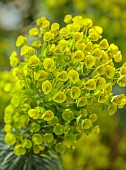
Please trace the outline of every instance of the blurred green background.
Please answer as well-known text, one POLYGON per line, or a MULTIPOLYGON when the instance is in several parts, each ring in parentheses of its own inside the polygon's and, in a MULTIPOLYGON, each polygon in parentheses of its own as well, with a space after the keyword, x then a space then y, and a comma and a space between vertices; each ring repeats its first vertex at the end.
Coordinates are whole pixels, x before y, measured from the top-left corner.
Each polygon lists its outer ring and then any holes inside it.
MULTIPOLYGON (((0 123, 0 127, 3 127, 3 114, 5 106, 8 104, 11 98, 11 90, 13 90, 14 80, 10 72, 9 60, 9 56, 15 48, 16 37, 21 34, 27 34, 28 29, 35 24, 35 19, 41 16, 45 16, 52 22, 59 22, 62 26, 64 25, 63 20, 65 14, 80 15, 84 17, 89 17, 94 21, 94 25, 98 25, 102 27, 104 31, 103 34, 103 38, 107 38, 109 43, 113 43, 117 45, 122 53, 123 57, 122 63, 126 62, 126 0, 71 0, 1 0, 0 3, 0 123)), ((118 113, 113 117, 107 117, 105 112, 100 114, 99 123, 101 128, 101 132, 99 136, 90 135, 86 136, 84 135, 78 143, 76 149, 71 150, 71 152, 67 152, 64 157, 64 169, 67 170, 125 170, 126 168, 126 107, 123 109, 118 111, 118 113)), ((119 88, 115 86, 113 90, 113 94, 122 93, 126 93, 126 88, 119 88)))

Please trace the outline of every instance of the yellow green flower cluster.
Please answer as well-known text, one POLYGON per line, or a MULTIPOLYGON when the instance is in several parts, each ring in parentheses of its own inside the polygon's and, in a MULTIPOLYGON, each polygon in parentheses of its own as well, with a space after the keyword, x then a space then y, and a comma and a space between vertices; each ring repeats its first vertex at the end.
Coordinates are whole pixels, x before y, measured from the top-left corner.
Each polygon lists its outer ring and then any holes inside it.
MULTIPOLYGON (((61 19, 63 15, 70 12, 70 10, 72 14, 80 14, 87 17, 91 17, 94 20, 95 24, 100 24, 101 27, 103 27, 105 31, 104 34, 109 40, 111 42, 117 41, 116 42, 120 47, 123 54, 126 54, 125 50, 126 46, 125 44, 126 34, 125 28, 126 26, 126 21, 125 23, 126 17, 126 1, 124 0, 119 1, 117 0, 112 0, 110 1, 106 0, 100 1, 102 0, 91 0, 93 1, 85 0, 60 0, 62 1, 54 0, 46 0, 42 1, 51 17, 53 16, 53 19, 61 22, 61 19)), ((126 61, 124 58, 123 61, 126 61)))
POLYGON ((12 67, 12 72, 17 80, 15 84, 16 89, 9 105, 5 109, 5 118, 4 116, 6 134, 5 139, 6 143, 14 146, 14 153, 17 155, 24 155, 30 152, 41 155, 47 144, 62 154, 67 149, 73 147, 83 132, 98 134, 100 130, 97 121, 97 112, 92 108, 96 107, 100 108, 100 111, 106 110, 108 115, 112 115, 116 112, 118 108, 122 108, 126 103, 126 96, 123 94, 113 96, 112 87, 117 84, 122 87, 126 87, 126 64, 125 62, 121 68, 115 68, 115 63, 121 61, 122 57, 121 53, 116 45, 108 43, 107 39, 102 39, 102 35, 103 29, 99 26, 94 26, 92 20, 89 18, 84 18, 81 16, 76 16, 66 15, 64 19, 65 25, 62 29, 58 23, 51 24, 46 17, 42 17, 36 20, 36 27, 29 29, 29 36, 27 37, 21 35, 17 38, 16 45, 19 50, 12 52, 10 59, 10 63, 12 67))

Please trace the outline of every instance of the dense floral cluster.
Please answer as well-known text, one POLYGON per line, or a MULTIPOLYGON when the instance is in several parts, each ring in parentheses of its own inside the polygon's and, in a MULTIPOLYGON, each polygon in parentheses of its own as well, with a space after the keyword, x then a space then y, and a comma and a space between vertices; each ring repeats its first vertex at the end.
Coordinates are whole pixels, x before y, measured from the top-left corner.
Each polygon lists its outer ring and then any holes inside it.
MULTIPOLYGON (((102 0, 91 0, 93 1, 85 0, 63 0, 57 1, 59 0, 52 0, 50 3, 50 0, 45 0, 41 2, 43 2, 50 15, 53 16, 54 20, 57 20, 61 22, 61 19, 63 15, 69 12, 71 12, 74 14, 80 14, 84 16, 92 18, 95 22, 95 24, 100 24, 100 26, 104 28, 104 36, 108 38, 110 42, 116 42, 120 47, 123 54, 126 54, 125 50, 126 46, 125 44, 126 34, 125 28, 126 26, 126 21, 125 23, 126 17, 126 2, 125 0, 117 1, 119 0, 115 0, 107 1, 109 0, 104 0, 104 4, 102 0)), ((125 58, 123 58, 123 61, 125 61, 125 58)))
POLYGON ((98 107, 101 112, 105 109, 108 115, 112 115, 116 112, 118 108, 122 108, 126 103, 126 96, 123 94, 113 96, 112 90, 112 86, 116 84, 122 87, 126 87, 126 63, 121 67, 117 69, 115 68, 114 63, 122 61, 122 55, 118 48, 115 44, 109 44, 107 39, 102 39, 102 35, 103 29, 99 26, 93 26, 93 23, 91 19, 78 16, 73 17, 70 15, 66 15, 64 19, 66 26, 60 28, 60 24, 56 23, 51 24, 44 16, 36 20, 36 27, 29 29, 29 38, 21 35, 17 38, 16 45, 19 49, 19 52, 13 51, 10 57, 10 64, 12 67, 12 73, 17 79, 15 86, 16 88, 10 103, 5 109, 5 118, 4 116, 6 134, 5 139, 6 143, 14 146, 14 153, 17 155, 24 155, 27 153, 32 152, 35 154, 41 154, 47 144, 62 154, 68 148, 73 148, 76 142, 83 132, 98 134, 100 130, 97 124, 97 112, 94 112, 94 107, 98 107))

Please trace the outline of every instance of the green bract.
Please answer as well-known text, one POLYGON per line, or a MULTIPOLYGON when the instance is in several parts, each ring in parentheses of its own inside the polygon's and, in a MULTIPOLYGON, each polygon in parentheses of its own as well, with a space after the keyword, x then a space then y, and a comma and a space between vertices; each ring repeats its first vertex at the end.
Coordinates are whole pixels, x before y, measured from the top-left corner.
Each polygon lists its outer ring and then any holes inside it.
POLYGON ((120 62, 122 58, 121 53, 116 45, 108 43, 107 39, 102 39, 102 35, 103 29, 98 26, 93 26, 93 21, 89 18, 84 18, 81 16, 72 17, 71 15, 66 15, 64 19, 66 25, 62 29, 58 23, 49 24, 51 23, 44 17, 39 18, 36 22, 37 26, 29 30, 29 36, 32 36, 32 41, 22 35, 17 38, 16 45, 19 51, 18 52, 14 51, 10 57, 10 63, 12 67, 12 72, 16 80, 10 103, 5 109, 5 113, 4 118, 6 135, 5 139, 6 143, 14 147, 14 153, 17 155, 23 155, 33 152, 41 155, 46 146, 49 145, 57 151, 62 153, 72 145, 73 146, 78 138, 83 132, 88 133, 92 132, 96 134, 100 131, 97 124, 98 112, 107 111, 108 115, 113 115, 117 109, 123 108, 126 103, 126 97, 123 93, 113 97, 112 88, 116 84, 122 87, 126 87, 126 62, 119 68, 115 68, 115 62, 120 62), (21 61, 19 56, 19 55, 21 55, 21 61))
POLYGON ((62 118, 66 121, 70 121, 73 120, 74 116, 74 113, 69 109, 65 109, 67 110, 64 110, 62 114, 62 118))

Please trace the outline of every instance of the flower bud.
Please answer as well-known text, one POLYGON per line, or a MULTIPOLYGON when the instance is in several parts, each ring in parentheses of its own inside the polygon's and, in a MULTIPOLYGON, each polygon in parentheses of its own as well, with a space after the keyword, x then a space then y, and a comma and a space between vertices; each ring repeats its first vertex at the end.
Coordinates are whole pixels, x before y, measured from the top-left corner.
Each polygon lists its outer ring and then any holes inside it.
POLYGON ((53 23, 51 26, 51 30, 55 31, 58 30, 59 30, 60 26, 58 23, 53 23))
POLYGON ((45 22, 46 18, 47 17, 40 17, 42 18, 38 18, 36 21, 36 24, 39 26, 41 26, 44 20, 45 22))
POLYGON ((28 38, 21 35, 19 36, 18 37, 16 41, 16 46, 19 47, 23 46, 23 45, 27 44, 28 40, 28 38))
POLYGON ((46 18, 45 20, 43 20, 41 27, 44 29, 46 29, 50 27, 50 20, 49 22, 46 18))
POLYGON ((64 20, 65 24, 66 22, 67 24, 72 22, 72 15, 68 14, 66 15, 65 15, 64 20))
POLYGON ((37 37, 39 33, 37 28, 31 28, 29 31, 29 35, 32 36, 37 37))

